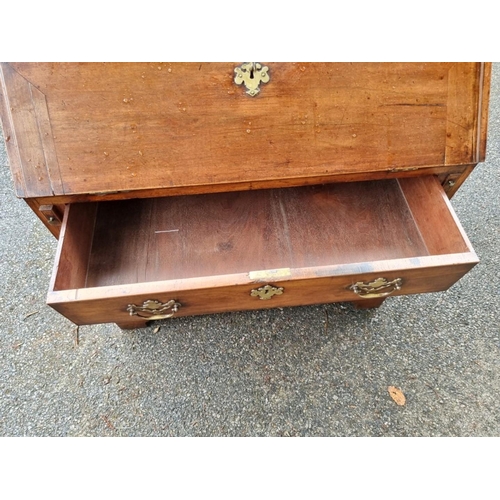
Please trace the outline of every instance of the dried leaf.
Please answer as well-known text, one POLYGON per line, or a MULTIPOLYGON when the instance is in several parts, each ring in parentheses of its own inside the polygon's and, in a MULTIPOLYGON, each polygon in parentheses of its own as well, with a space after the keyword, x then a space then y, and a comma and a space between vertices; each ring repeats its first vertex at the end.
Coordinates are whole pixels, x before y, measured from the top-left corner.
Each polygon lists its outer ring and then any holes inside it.
POLYGON ((405 405, 406 401, 406 400, 405 396, 401 390, 393 386, 388 386, 388 391, 391 397, 396 403, 396 404, 401 406, 405 405))
POLYGON ((161 327, 159 326, 158 326, 154 329, 153 333, 155 334, 158 333, 161 327))

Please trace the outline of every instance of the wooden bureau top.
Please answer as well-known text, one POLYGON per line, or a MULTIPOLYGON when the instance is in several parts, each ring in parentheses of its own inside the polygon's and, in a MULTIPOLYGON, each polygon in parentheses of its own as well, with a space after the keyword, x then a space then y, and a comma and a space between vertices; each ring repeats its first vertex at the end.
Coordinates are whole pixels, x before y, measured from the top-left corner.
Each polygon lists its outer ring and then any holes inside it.
POLYGON ((414 170, 421 174, 432 173, 432 168, 475 164, 484 160, 489 85, 491 66, 486 63, 265 63, 269 68, 270 82, 261 84, 261 92, 253 98, 234 82, 236 63, 1 63, 0 114, 17 195, 24 198, 92 199, 86 195, 109 197, 144 197, 270 187, 377 178, 414 170))

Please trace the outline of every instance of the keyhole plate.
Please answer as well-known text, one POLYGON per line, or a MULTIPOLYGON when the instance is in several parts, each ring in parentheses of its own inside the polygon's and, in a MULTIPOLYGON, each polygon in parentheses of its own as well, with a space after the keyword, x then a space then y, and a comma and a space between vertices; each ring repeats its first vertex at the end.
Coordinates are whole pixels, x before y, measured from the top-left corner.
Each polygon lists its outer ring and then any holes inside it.
POLYGON ((234 69, 235 74, 234 82, 238 85, 244 84, 247 89, 246 93, 254 98, 260 91, 259 84, 269 82, 270 78, 268 72, 269 68, 267 66, 263 66, 259 63, 245 63, 234 69))
POLYGON ((275 295, 281 295, 285 292, 283 287, 275 287, 271 285, 266 285, 255 290, 255 289, 251 290, 251 296, 258 297, 262 300, 267 300, 271 299, 275 295))

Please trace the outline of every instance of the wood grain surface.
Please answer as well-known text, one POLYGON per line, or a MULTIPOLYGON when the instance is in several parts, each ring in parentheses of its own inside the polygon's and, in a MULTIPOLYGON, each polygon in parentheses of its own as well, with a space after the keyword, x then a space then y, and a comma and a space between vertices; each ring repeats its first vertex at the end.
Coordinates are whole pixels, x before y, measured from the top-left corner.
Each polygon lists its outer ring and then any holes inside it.
POLYGON ((107 202, 99 204, 87 279, 88 287, 249 272, 264 269, 313 267, 335 264, 427 255, 427 250, 396 180, 328 185, 324 186, 154 199, 107 202))
POLYGON ((221 191, 227 186, 251 189, 253 185, 266 188, 326 181, 355 176, 360 180, 389 173, 478 163, 484 155, 485 129, 490 66, 478 63, 268 63, 271 79, 253 99, 233 82, 235 63, 3 63, 2 121, 13 142, 8 149, 19 196, 36 197, 123 193, 128 198, 131 191, 147 197, 149 190, 155 190, 155 196, 191 192, 221 191))
POLYGON ((471 269, 478 262, 474 254, 466 253, 416 259, 399 259, 362 265, 343 265, 312 269, 295 270, 290 278, 274 281, 274 285, 284 287, 284 293, 265 301, 251 295, 251 290, 262 285, 250 281, 247 273, 217 277, 164 281, 74 290, 48 291, 47 304, 77 324, 87 324, 113 322, 124 325, 128 328, 144 326, 145 321, 129 315, 126 308, 130 304, 141 305, 144 301, 153 299, 165 302, 174 299, 183 305, 174 316, 185 316, 237 311, 348 301, 359 302, 359 297, 350 290, 350 286, 360 280, 369 282, 380 277, 388 279, 403 278, 402 290, 393 292, 393 296, 446 290, 471 269))

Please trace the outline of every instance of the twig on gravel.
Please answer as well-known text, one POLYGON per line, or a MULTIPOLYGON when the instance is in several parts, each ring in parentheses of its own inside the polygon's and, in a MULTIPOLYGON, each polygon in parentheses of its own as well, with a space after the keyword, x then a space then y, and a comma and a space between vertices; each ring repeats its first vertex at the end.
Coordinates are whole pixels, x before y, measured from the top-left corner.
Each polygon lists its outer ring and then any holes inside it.
POLYGON ((74 341, 75 347, 78 346, 79 346, 79 326, 76 326, 74 333, 74 341))
POLYGON ((105 423, 108 428, 114 431, 116 429, 107 416, 101 416, 102 419, 105 423))
POLYGON ((25 320, 29 317, 33 315, 38 313, 40 311, 36 311, 32 312, 26 315, 23 319, 24 320, 25 320))
POLYGON ((441 397, 437 390, 430 384, 424 381, 424 384, 428 386, 429 388, 433 390, 437 398, 441 398, 441 397))

